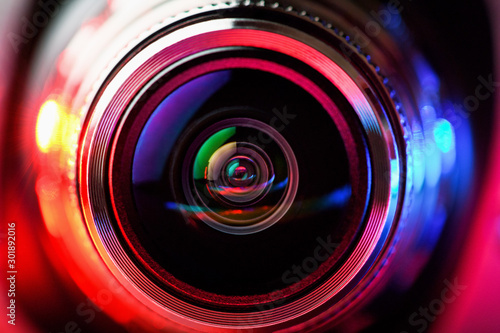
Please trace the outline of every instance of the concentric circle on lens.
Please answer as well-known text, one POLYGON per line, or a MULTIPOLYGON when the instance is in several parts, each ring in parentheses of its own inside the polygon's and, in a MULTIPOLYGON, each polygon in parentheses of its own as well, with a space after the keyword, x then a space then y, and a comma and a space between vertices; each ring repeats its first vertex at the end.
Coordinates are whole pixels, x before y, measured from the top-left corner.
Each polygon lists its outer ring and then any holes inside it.
POLYGON ((253 204, 267 194, 274 181, 274 171, 271 161, 265 152, 257 146, 252 144, 241 142, 230 142, 219 148, 211 157, 206 168, 207 172, 203 173, 204 177, 201 179, 195 179, 196 171, 193 175, 196 182, 201 182, 208 185, 208 191, 212 197, 217 199, 229 206, 248 206, 253 204))
POLYGON ((220 231, 232 234, 250 234, 264 230, 280 220, 290 208, 294 200, 298 186, 298 166, 292 148, 276 129, 258 120, 247 118, 234 118, 220 121, 211 126, 196 137, 184 160, 183 173, 183 189, 190 207, 183 212, 189 217, 197 219, 220 231), (264 136, 266 140, 258 140, 264 136))

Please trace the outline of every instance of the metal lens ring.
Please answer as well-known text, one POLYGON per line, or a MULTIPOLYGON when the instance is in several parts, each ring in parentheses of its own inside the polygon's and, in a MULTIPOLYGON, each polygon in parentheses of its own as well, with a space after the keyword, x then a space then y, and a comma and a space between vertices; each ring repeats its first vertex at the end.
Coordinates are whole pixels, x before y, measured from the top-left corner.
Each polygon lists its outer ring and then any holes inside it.
MULTIPOLYGON (((355 288, 379 257, 393 231, 399 203, 405 180, 400 178, 400 171, 405 162, 400 154, 403 147, 387 114, 394 106, 379 99, 380 94, 388 94, 382 85, 375 86, 376 94, 366 93, 370 80, 334 48, 293 27, 268 21, 235 17, 214 19, 208 22, 197 22, 177 28, 137 50, 104 87, 93 104, 81 151, 80 190, 85 218, 101 255, 113 268, 114 276, 125 285, 131 285, 134 295, 146 303, 155 300, 154 310, 168 317, 175 315, 216 327, 232 325, 256 328, 273 326, 277 327, 311 312, 335 311, 335 305, 355 288), (122 149, 118 143, 127 129, 126 122, 140 93, 151 86, 153 80, 202 55, 236 48, 241 52, 256 49, 287 56, 312 68, 337 89, 354 112, 351 116, 363 131, 363 139, 356 141, 346 120, 327 94, 310 80, 301 77, 301 84, 325 109, 338 130, 348 153, 353 172, 358 172, 358 177, 352 177, 352 202, 356 202, 357 209, 353 215, 359 223, 340 251, 333 260, 327 259, 324 268, 313 272, 305 283, 311 289, 306 293, 298 293, 295 285, 289 285, 280 292, 259 297, 212 295, 158 273, 156 279, 150 278, 160 270, 153 267, 151 272, 145 272, 141 265, 150 263, 143 259, 133 260, 125 248, 121 232, 126 230, 120 221, 131 217, 120 215, 121 192, 115 180, 130 172, 126 166, 120 169, 118 152, 122 149), (213 310, 219 296, 227 307, 239 307, 237 312, 213 310), (178 295, 186 293, 199 300, 195 304, 178 295), (276 301, 283 305, 262 309, 258 307, 276 301), (111 189, 108 194, 103 183, 107 178, 111 189), (114 206, 110 210, 107 197, 114 206), (213 306, 203 306, 206 301, 213 306), (362 163, 365 167, 356 171, 362 163), (389 174, 391 182, 385 180, 389 174)), ((180 186, 187 193, 186 204, 174 203, 171 209, 188 211, 217 231, 240 237, 255 233, 259 235, 274 229, 296 200, 299 174, 294 152, 278 132, 250 119, 240 124, 237 117, 232 117, 231 123, 209 130, 188 154, 178 153, 187 164, 180 186), (263 149, 239 140, 225 142, 214 150, 207 159, 201 159, 207 169, 207 176, 196 177, 194 165, 204 144, 215 134, 232 127, 255 129, 267 133, 280 149, 286 166, 279 167, 272 162, 273 157, 263 149), (241 219, 221 217, 220 210, 211 208, 214 202, 221 207, 244 210, 245 206, 263 201, 273 192, 280 193, 277 203, 263 214, 241 219), (290 178, 284 185, 275 184, 271 177, 279 171, 290 178), (208 196, 201 193, 196 180, 203 180, 208 187, 208 196)), ((283 65, 260 59, 236 58, 207 62, 205 73, 234 68, 274 71, 287 78, 297 77, 293 70, 283 65)), ((193 77, 188 80, 174 78, 166 84, 171 92, 199 76, 193 68, 182 75, 193 77)), ((332 193, 323 198, 319 207, 330 206, 341 199, 332 193)), ((127 246, 134 248, 136 241, 133 236, 126 238, 127 246)), ((332 39, 342 45, 342 41, 331 35, 332 39)), ((220 285, 206 287, 218 290, 220 285)), ((201 227, 194 224, 193 229, 201 227)))
MULTIPOLYGON (((339 110, 317 86, 298 73, 280 65, 263 60, 244 58, 227 60, 223 51, 217 55, 223 58, 194 66, 190 62, 181 67, 179 76, 168 79, 155 93, 144 90, 146 103, 139 103, 123 125, 127 129, 116 143, 111 184, 114 204, 117 208, 118 222, 134 252, 140 253, 150 273, 172 288, 180 288, 186 297, 202 303, 209 301, 211 305, 256 310, 256 304, 284 302, 316 282, 346 254, 361 227, 366 203, 367 181, 358 170, 366 167, 363 139, 354 122, 349 130, 339 110), (225 234, 231 235, 247 235, 248 240, 219 235, 203 219, 209 214, 202 202, 195 205, 184 197, 191 183, 179 180, 190 179, 194 164, 190 163, 207 141, 212 148, 202 151, 212 152, 225 143, 225 138, 240 142, 248 141, 264 150, 275 167, 275 191, 270 191, 259 201, 258 206, 246 211, 229 206, 234 216, 252 214, 263 217, 269 211, 269 222, 275 222, 272 228, 259 228, 250 233, 241 226, 225 234), (284 88, 281 98, 294 107, 289 110, 269 112, 243 106, 211 110, 208 106, 208 114, 196 118, 177 140, 173 134, 179 132, 178 121, 172 122, 172 114, 185 115, 199 108, 197 100, 186 98, 195 90, 211 96, 216 92, 223 99, 212 98, 208 105, 226 104, 228 95, 237 95, 238 104, 244 100, 251 104, 259 94, 246 84, 252 82, 268 82, 270 91, 278 85, 284 88), (294 239, 303 243, 308 239, 311 252, 317 246, 318 236, 328 239, 342 240, 318 270, 306 277, 299 286, 289 284, 281 278, 284 270, 303 257, 303 250, 288 251, 297 258, 287 262, 273 248, 284 248, 294 239), (292 151, 301 167, 314 171, 303 174, 303 185, 289 178, 287 160, 291 160, 292 151), (288 184, 299 184, 298 198, 290 208, 280 204, 288 184), (304 123, 321 130, 323 141, 317 142, 314 136, 300 137, 304 123), (237 255, 230 259, 227 252, 219 253, 226 246, 214 247, 214 238, 224 243, 237 255), (337 177, 325 183, 321 177, 327 169, 336 170, 337 177), (191 262, 200 272, 186 275, 183 262, 191 262), (229 94, 216 88, 231 78, 225 87, 230 90, 239 89, 238 93, 229 94), (226 283, 229 275, 239 282, 236 290, 226 283), (288 112, 302 121, 286 125, 288 112), (137 235, 149 230, 156 237, 139 239, 137 235), (251 257, 262 268, 256 269, 245 264, 251 257), (309 163, 334 147, 331 154, 323 156, 320 163, 309 163), (184 237, 195 240, 196 246, 177 241, 184 237), (134 194, 130 193, 129 177, 134 178, 134 194), (199 279, 209 271, 213 271, 211 280, 199 279), (263 244, 257 241, 262 237, 274 240, 263 244), (127 168, 133 158, 133 177, 127 168), (174 156, 168 161, 156 157, 170 155, 174 156), (164 253, 154 259, 147 253, 164 253), (286 146, 285 141, 294 147, 288 154, 286 146), (215 265, 213 257, 226 259, 215 265), (351 151, 360 150, 355 154, 347 154, 346 144, 351 151), (124 159, 123 156, 135 149, 135 154, 124 159), (140 133, 140 138, 133 139, 131 133, 140 133), (331 215, 332 210, 344 216, 331 215), (178 213, 182 213, 184 219, 178 220, 178 213), (203 248, 202 252, 195 252, 197 247, 203 248), (257 272, 267 272, 251 278, 257 272), (340 133, 336 127, 347 129, 340 133), (302 231, 290 232, 298 227, 302 231), (143 121, 144 115, 152 115, 143 121), (277 210, 281 215, 272 215, 277 210), (264 125, 269 124, 275 131, 264 125), (186 73, 181 68, 189 68, 186 73), (247 116, 262 118, 257 120, 247 116), (174 278, 182 275, 182 280, 174 278)), ((199 159, 200 165, 207 165, 211 154, 199 159)), ((198 168, 199 179, 204 178, 205 170, 198 168)), ((352 114, 346 101, 344 105, 346 115, 352 114)), ((270 99, 270 105, 280 105, 279 101, 270 99)), ((264 99, 257 99, 255 108, 263 103, 264 99)), ((216 199, 209 206, 220 204, 216 199)), ((212 197, 208 190, 205 199, 212 197)))

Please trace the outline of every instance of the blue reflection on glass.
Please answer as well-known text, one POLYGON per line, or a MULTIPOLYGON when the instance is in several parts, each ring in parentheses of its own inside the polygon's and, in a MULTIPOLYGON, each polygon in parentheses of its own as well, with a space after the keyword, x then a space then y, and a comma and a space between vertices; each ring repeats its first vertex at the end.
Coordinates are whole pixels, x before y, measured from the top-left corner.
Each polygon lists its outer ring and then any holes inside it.
MULTIPOLYGON (((322 211, 344 207, 350 200, 352 193, 352 189, 350 185, 346 185, 333 191, 322 197, 295 203, 296 205, 301 206, 304 214, 322 211)), ((190 213, 199 213, 208 211, 207 207, 197 206, 193 206, 172 202, 166 202, 165 206, 168 210, 189 212, 190 213)), ((286 186, 288 182, 288 177, 287 180, 275 185, 278 186, 286 186)), ((247 211, 262 209, 261 207, 251 209, 247 209, 247 211)), ((273 190, 277 188, 273 188, 273 190)))
POLYGON ((421 102, 425 105, 435 106, 435 98, 439 95, 441 87, 441 82, 439 78, 429 64, 422 55, 418 54, 414 54, 412 57, 412 61, 414 65, 416 70, 416 74, 421 87, 423 88, 424 98, 421 102))
POLYGON ((330 193, 319 200, 317 204, 317 208, 322 209, 327 209, 341 207, 345 206, 351 197, 352 190, 350 184, 343 187, 335 190, 330 193))
POLYGON ((289 178, 287 177, 286 179, 281 182, 277 184, 272 187, 272 191, 278 191, 284 189, 288 184, 289 178))
POLYGON ((391 178, 390 182, 391 184, 391 188, 393 192, 397 192, 399 188, 400 182, 400 170, 398 162, 398 160, 393 159, 395 160, 391 160, 391 178))

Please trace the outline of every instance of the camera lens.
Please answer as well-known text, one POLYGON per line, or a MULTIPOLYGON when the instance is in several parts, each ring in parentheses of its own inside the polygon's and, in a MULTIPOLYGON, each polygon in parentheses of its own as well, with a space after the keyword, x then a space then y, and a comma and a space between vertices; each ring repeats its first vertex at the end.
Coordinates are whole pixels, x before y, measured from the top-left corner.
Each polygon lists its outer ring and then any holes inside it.
MULTIPOLYGON (((356 156, 349 156, 344 140, 333 118, 317 99, 298 84, 277 74, 261 70, 245 68, 245 60, 240 65, 234 64, 235 68, 210 72, 197 76, 169 92, 154 106, 149 101, 165 94, 164 89, 175 78, 167 80, 152 91, 144 92, 144 101, 136 105, 136 116, 129 118, 132 128, 123 135, 123 154, 115 153, 123 165, 132 164, 131 174, 119 172, 115 181, 123 197, 130 196, 119 220, 136 253, 140 253, 152 272, 169 286, 181 285, 186 297, 200 301, 200 293, 215 306, 223 298, 225 306, 251 308, 251 304, 289 298, 316 283, 345 256, 362 226, 366 195, 361 191, 352 196, 353 186, 368 186, 352 174, 351 169, 365 169, 356 156), (293 287, 282 274, 319 247, 318 238, 336 244, 333 248, 317 250, 323 260, 311 264, 322 268, 303 272, 302 287, 293 287), (278 298, 275 290, 282 290, 278 298), (144 117, 144 126, 138 119, 144 117), (126 157, 128 150, 134 151, 126 157)), ((350 141, 358 140, 363 146, 363 138, 354 125, 353 134, 347 133, 350 141)), ((347 112, 351 108, 337 91, 338 102, 347 112)))
MULTIPOLYGON (((324 37, 325 27, 285 11, 241 7, 230 11, 215 11, 231 17, 213 20, 209 13, 185 26, 176 26, 168 33, 157 35, 144 46, 137 48, 100 94, 89 124, 82 173, 88 175, 82 188, 83 202, 108 253, 143 295, 189 318, 221 324, 241 320, 257 325, 275 325, 283 318, 299 317, 302 309, 335 304, 365 276, 389 237, 400 197, 400 141, 385 110, 393 106, 380 97, 389 95, 366 60, 356 65, 340 57, 339 48, 315 42, 324 37), (246 17, 251 13, 263 18, 258 22, 246 17), (227 24, 243 25, 245 29, 227 28, 227 24)), ((329 39, 342 44, 342 39, 329 39)))
MULTIPOLYGON (((149 11, 144 11, 129 30, 108 32, 109 52, 84 60, 90 71, 60 67, 69 73, 59 81, 66 96, 77 93, 70 110, 79 110, 75 155, 58 159, 78 166, 71 181, 78 183, 70 197, 80 205, 85 228, 108 272, 146 309, 169 323, 180 321, 184 327, 208 331, 223 329, 300 330, 302 323, 338 317, 376 287, 381 276, 396 274, 391 258, 414 254, 417 241, 433 223, 420 224, 418 219, 434 213, 438 196, 444 204, 453 191, 440 192, 434 187, 443 184, 437 164, 427 165, 420 159, 433 131, 429 124, 438 118, 437 92, 422 88, 419 79, 430 81, 432 72, 416 75, 413 67, 425 63, 401 62, 402 57, 391 48, 391 36, 385 32, 364 50, 345 32, 353 30, 345 21, 362 19, 351 15, 348 4, 333 5, 322 18, 275 3, 249 1, 203 6, 171 16, 188 2, 168 1, 149 11)), ((73 146, 67 143, 58 153, 69 154, 73 146)), ((79 55, 74 50, 66 54, 67 58, 79 55)), ((323 11, 310 7, 315 14, 323 11)), ((443 159, 443 166, 453 166, 443 159)))
MULTIPOLYGON (((458 6, 450 16, 448 1, 337 0, 227 0, 49 1, 2 1, 0 16, 7 18, 0 27, 5 35, 0 61, 5 69, 0 80, 0 102, 5 108, 4 152, 0 186, 8 200, 4 210, 9 232, 9 324, 52 331, 212 332, 373 332, 423 330, 449 303, 444 295, 479 279, 463 281, 452 260, 468 232, 472 209, 488 207, 493 187, 482 185, 488 146, 494 90, 498 86, 489 63, 491 29, 478 2, 458 6), (55 302, 43 309, 37 308, 49 294, 55 302), (40 264, 28 265, 25 260, 29 251, 40 264), (463 50, 463 37, 469 37, 469 52, 463 50), (33 286, 44 286, 43 292, 32 293, 33 286), (436 316, 422 316, 426 308, 436 316)), ((482 213, 474 228, 482 227, 488 214, 482 213)), ((470 252, 467 269, 480 252, 470 252)))

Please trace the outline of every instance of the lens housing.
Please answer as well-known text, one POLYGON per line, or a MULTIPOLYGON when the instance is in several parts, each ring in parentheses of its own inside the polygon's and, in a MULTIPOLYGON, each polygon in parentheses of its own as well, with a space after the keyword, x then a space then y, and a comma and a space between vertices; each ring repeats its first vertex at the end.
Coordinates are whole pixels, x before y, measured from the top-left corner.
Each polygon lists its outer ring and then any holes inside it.
MULTIPOLYGON (((63 174, 68 186, 70 205, 83 213, 73 218, 71 234, 83 238, 93 263, 99 262, 99 281, 111 277, 124 287, 133 303, 150 312, 147 316, 167 325, 204 331, 250 329, 269 331, 288 329, 298 331, 338 317, 368 299, 367 295, 401 272, 393 264, 418 255, 418 235, 424 235, 429 227, 420 222, 437 210, 436 196, 446 204, 453 199, 447 188, 445 167, 422 166, 422 153, 433 130, 428 124, 438 117, 436 91, 422 88, 416 70, 417 59, 410 64, 397 60, 388 32, 382 32, 377 42, 362 50, 344 32, 352 28, 341 18, 351 11, 350 5, 333 5, 327 13, 312 5, 311 12, 324 14, 321 18, 275 3, 229 3, 180 9, 191 4, 173 1, 135 13, 136 22, 129 31, 109 30, 105 25, 96 27, 108 32, 105 41, 115 40, 104 55, 91 54, 95 63, 67 52, 90 71, 71 71, 58 82, 57 104, 66 105, 74 133, 66 133, 69 147, 48 153, 65 162, 47 173, 63 174), (302 262, 309 271, 297 271, 294 267, 302 262), (423 207, 430 207, 428 213, 416 213, 423 207)), ((124 10, 113 14, 131 23, 124 10)))
MULTIPOLYGON (((230 305, 256 311, 258 306, 284 300, 304 291, 338 263, 351 247, 361 226, 367 203, 366 153, 363 135, 349 105, 339 92, 333 93, 345 109, 342 113, 320 89, 297 72, 286 73, 286 68, 268 60, 231 57, 229 63, 225 58, 214 60, 202 57, 201 65, 186 64, 179 71, 184 80, 171 87, 160 83, 156 91, 143 90, 144 101, 136 104, 125 121, 123 135, 117 137, 111 181, 112 199, 117 211, 119 223, 134 253, 140 253, 142 262, 157 264, 149 265, 149 271, 172 288, 188 292, 185 297, 226 307, 230 305), (266 204, 258 202, 247 212, 238 212, 239 216, 253 215, 252 226, 230 226, 227 217, 224 224, 207 214, 205 204, 193 201, 197 190, 190 177, 199 148, 221 129, 230 129, 222 133, 260 148, 253 149, 269 156, 275 172, 276 190, 266 194, 266 204), (303 260, 304 252, 313 252, 318 244, 318 238, 329 239, 333 236, 340 244, 321 270, 314 272, 297 287, 283 281, 282 274, 295 263, 303 260), (325 164, 337 169, 341 176, 338 180, 326 183, 318 176, 322 169, 319 164, 311 169, 310 162, 334 147, 331 158, 323 158, 325 164), (318 145, 315 137, 303 138, 299 136, 305 123, 321 130, 326 145, 318 145), (192 120, 175 140, 174 129, 187 120, 171 121, 173 111, 183 116, 189 113, 192 120), (293 238, 304 246, 304 251, 293 250, 286 261, 275 249, 288 247, 293 238), (194 252, 192 243, 175 242, 174 238, 189 239, 195 232, 201 234, 194 243, 205 244, 202 257, 194 252), (226 238, 203 227, 206 223, 215 229, 238 235, 260 234, 245 240, 238 238, 226 238), (210 285, 195 279, 215 266, 210 285), (199 271, 181 272, 185 261, 193 262, 193 266, 206 268, 199 271), (287 121, 286 115, 302 120, 286 125, 275 122, 280 117, 287 121), (223 281, 233 274, 232 280, 246 282, 231 288, 223 281), (204 92, 197 101, 182 97, 192 95, 193 89, 204 92), (130 178, 135 178, 135 203, 130 193, 130 178), (179 225, 166 228, 164 221, 178 220, 179 225), (227 249, 242 254, 239 258, 226 256, 227 249), (219 80, 228 78, 228 68, 232 76, 225 86, 218 84, 219 80), (155 236, 162 235, 154 247, 148 233, 155 236), (135 174, 130 175, 127 170, 133 159, 135 174), (170 141, 158 138, 154 133, 165 133, 170 141), (157 221, 142 228, 140 223, 134 221, 157 221), (349 176, 350 170, 359 170, 358 177, 349 176), (267 91, 268 97, 256 99, 262 91, 267 91), (233 95, 238 96, 233 106, 228 98, 233 95), (270 272, 268 277, 256 275, 255 272, 270 272), (300 173, 305 181, 298 191, 300 173), (191 253, 187 258, 171 253, 191 253), (175 148, 171 154, 163 150, 170 146, 175 148), (157 171, 150 168, 151 164, 161 166, 157 171), (214 239, 218 239, 220 249, 214 246, 214 239), (303 169, 306 173, 298 171, 297 161, 303 169), (191 227, 185 235, 179 230, 191 227), (273 109, 276 105, 284 105, 281 110, 273 109), (339 132, 337 122, 346 130, 339 132), (141 133, 139 139, 129 133, 141 133), (171 192, 163 185, 171 183, 171 192), (334 226, 329 219, 339 219, 334 226), (157 156, 165 156, 166 160, 162 158, 158 164, 157 156), (300 200, 292 201, 297 192, 300 200), (189 77, 182 69, 188 67, 189 77), (177 96, 187 104, 178 103, 177 96), (207 99, 202 107, 198 101, 207 99), (214 258, 226 258, 217 263, 214 258), (282 88, 273 93, 275 86, 282 88), (254 262, 254 266, 248 266, 247 262, 254 262), (179 220, 178 212, 185 218, 179 220), (352 152, 349 156, 346 144, 352 152), (277 222, 280 226, 270 227, 277 222), (333 216, 327 212, 333 209, 333 216), (343 114, 350 120, 349 125, 343 114), (303 229, 308 224, 309 231, 303 229), (181 282, 176 276, 182 276, 181 282)), ((209 190, 204 197, 211 198, 209 190)))
MULTIPOLYGON (((209 14, 203 17, 199 22, 164 32, 164 36, 141 48, 141 51, 132 58, 140 61, 132 60, 121 66, 119 74, 107 86, 93 108, 93 116, 88 126, 82 154, 80 175, 87 175, 81 185, 83 204, 88 221, 100 221, 90 226, 90 231, 97 234, 103 243, 106 255, 111 253, 123 253, 111 256, 120 268, 135 267, 116 233, 112 216, 106 205, 98 204, 107 194, 99 179, 90 175, 108 173, 102 166, 117 164, 113 152, 108 164, 105 151, 116 150, 121 146, 115 141, 114 148, 108 144, 113 137, 119 138, 115 131, 121 119, 129 118, 130 102, 140 94, 140 89, 153 83, 147 83, 167 73, 173 73, 177 67, 208 53, 216 54, 227 49, 235 49, 243 54, 246 48, 257 49, 296 59, 328 80, 351 105, 356 114, 343 114, 325 91, 310 79, 285 66, 267 59, 237 57, 201 63, 198 67, 192 65, 185 71, 181 70, 177 79, 168 80, 161 89, 173 89, 204 72, 244 66, 245 69, 264 70, 290 80, 309 92, 323 107, 331 117, 344 141, 351 163, 359 165, 359 160, 366 160, 363 167, 358 166, 361 174, 371 170, 370 204, 365 217, 356 220, 364 221, 361 234, 352 246, 343 246, 342 255, 331 261, 322 270, 314 271, 324 277, 321 279, 313 274, 303 288, 288 286, 284 293, 289 298, 282 306, 259 312, 256 305, 268 306, 284 299, 271 294, 250 298, 250 303, 243 300, 251 295, 240 295, 223 303, 248 309, 243 313, 241 311, 225 313, 224 319, 211 309, 204 309, 182 302, 180 299, 167 298, 161 287, 153 285, 140 269, 132 276, 133 282, 146 295, 186 316, 195 307, 205 319, 217 325, 242 320, 256 325, 269 325, 289 316, 294 317, 300 313, 302 308, 316 309, 320 304, 338 303, 340 296, 359 282, 364 277, 364 271, 372 266, 389 235, 401 195, 399 168, 405 165, 397 148, 399 124, 393 129, 385 108, 394 108, 393 103, 379 109, 381 101, 376 95, 367 95, 349 74, 356 71, 356 81, 366 76, 344 58, 335 48, 309 37, 316 30, 325 34, 323 28, 311 22, 309 29, 299 30, 291 25, 283 26, 279 19, 289 19, 288 14, 277 13, 275 22, 237 17, 237 9, 231 13, 232 18, 213 19, 209 14), (350 129, 346 118, 351 119, 351 123, 361 127, 366 141, 366 147, 362 138, 355 140, 351 132, 360 131, 360 129, 350 129), (316 287, 306 294, 304 288, 316 287), (330 295, 327 301, 320 295, 330 295), (113 231, 104 233, 102 227, 113 231), (366 152, 370 150, 369 164, 366 152), (384 177, 391 175, 390 183, 384 177), (154 295, 163 295, 161 299, 154 295), (173 305, 180 301, 182 305, 173 305)), ((122 171, 110 175, 111 202, 119 222, 125 220, 130 213, 122 214, 116 207, 125 206, 119 198, 121 190, 114 181, 114 174, 123 175, 122 171)), ((199 291, 190 291, 190 287, 179 281, 169 282, 171 288, 192 299, 199 291)), ((364 217, 367 196, 361 193, 362 204, 357 204, 355 210, 364 217)), ((203 298, 212 303, 223 295, 204 295, 203 298)), ((376 93, 388 94, 380 83, 374 87, 376 93)), ((369 183, 360 179, 358 187, 367 189, 369 183)), ((343 43, 341 39, 332 35, 331 42, 343 43)), ((132 249, 136 249, 137 242, 129 240, 132 249)), ((189 316, 199 321, 202 318, 192 313, 189 316)), ((158 267, 152 267, 152 271, 157 273, 158 267)), ((119 223, 123 231, 127 227, 119 223)), ((296 17, 303 24, 303 19, 296 17)))

